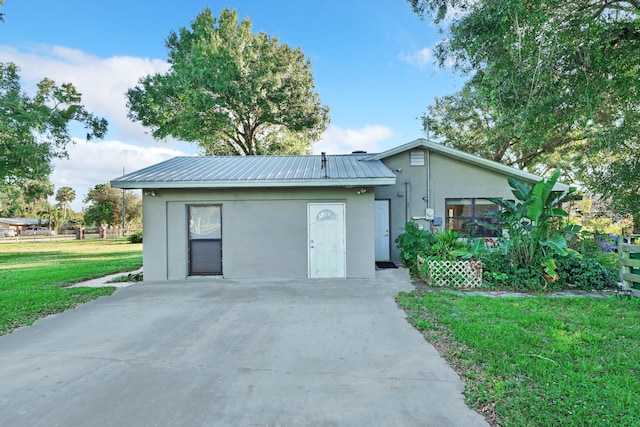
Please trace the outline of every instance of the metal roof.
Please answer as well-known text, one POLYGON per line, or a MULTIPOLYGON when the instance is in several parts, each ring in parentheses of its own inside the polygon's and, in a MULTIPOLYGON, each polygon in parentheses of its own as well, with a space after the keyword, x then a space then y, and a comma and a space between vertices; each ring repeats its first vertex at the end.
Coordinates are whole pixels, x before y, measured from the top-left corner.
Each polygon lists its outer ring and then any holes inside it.
MULTIPOLYGON (((381 160, 406 151, 417 148, 421 148, 435 152, 451 158, 455 159, 510 176, 516 177, 528 182, 533 183, 543 180, 543 178, 537 175, 518 169, 504 165, 500 163, 477 156, 425 139, 421 138, 377 154, 371 154, 366 157, 369 160, 381 160)), ((557 191, 567 191, 570 187, 563 183, 557 182, 553 189, 557 191)))
POLYGON ((379 160, 368 160, 366 155, 358 154, 349 155, 327 155, 326 170, 322 168, 322 155, 288 156, 211 156, 177 157, 122 176, 111 181, 112 188, 218 188, 241 187, 324 187, 389 185, 395 183, 395 175, 379 160))
MULTIPOLYGON (((39 220, 35 218, 0 218, 0 223, 17 226, 23 226, 38 225, 39 220)), ((44 218, 41 222, 45 224, 49 221, 44 218)))

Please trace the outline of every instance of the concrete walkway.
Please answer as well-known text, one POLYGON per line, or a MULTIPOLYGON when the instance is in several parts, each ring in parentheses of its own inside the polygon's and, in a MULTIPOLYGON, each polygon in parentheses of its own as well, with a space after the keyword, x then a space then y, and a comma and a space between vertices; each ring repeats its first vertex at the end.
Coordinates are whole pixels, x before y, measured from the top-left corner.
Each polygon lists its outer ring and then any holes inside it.
POLYGON ((320 280, 252 281, 218 280, 136 284, 67 312, 41 320, 34 325, 0 337, 0 426, 434 426, 487 426, 483 418, 464 404, 460 378, 409 323, 392 298, 396 292, 413 290, 406 269, 379 270, 377 280, 320 280))
POLYGON ((80 287, 100 287, 111 286, 120 288, 121 287, 128 287, 138 282, 114 282, 110 283, 109 281, 115 278, 128 275, 129 274, 135 274, 142 273, 143 269, 141 268, 136 270, 128 272, 117 273, 90 280, 75 283, 69 286, 69 288, 80 287))

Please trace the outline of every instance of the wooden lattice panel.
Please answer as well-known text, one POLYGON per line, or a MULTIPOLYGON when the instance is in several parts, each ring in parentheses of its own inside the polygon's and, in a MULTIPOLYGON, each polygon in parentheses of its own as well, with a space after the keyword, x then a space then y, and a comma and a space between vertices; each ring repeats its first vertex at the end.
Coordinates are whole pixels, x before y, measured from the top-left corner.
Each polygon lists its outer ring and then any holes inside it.
MULTIPOLYGON (((418 264, 427 263, 427 274, 425 278, 430 285, 435 286, 445 286, 457 288, 474 288, 482 286, 482 261, 442 261, 424 260, 420 259, 418 264)), ((421 271, 425 270, 419 267, 421 271)))

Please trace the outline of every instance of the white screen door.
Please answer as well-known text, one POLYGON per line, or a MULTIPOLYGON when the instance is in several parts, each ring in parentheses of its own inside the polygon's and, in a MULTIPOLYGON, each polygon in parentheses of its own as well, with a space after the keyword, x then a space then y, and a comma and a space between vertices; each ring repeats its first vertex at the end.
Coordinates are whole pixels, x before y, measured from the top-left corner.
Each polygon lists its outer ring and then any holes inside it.
POLYGON ((309 256, 309 277, 313 278, 346 277, 345 205, 341 203, 309 203, 308 208, 308 234, 309 256))
POLYGON ((221 218, 221 205, 192 205, 188 206, 189 252, 189 275, 222 275, 222 251, 221 218))
POLYGON ((389 261, 390 259, 389 218, 389 200, 375 200, 375 261, 389 261))

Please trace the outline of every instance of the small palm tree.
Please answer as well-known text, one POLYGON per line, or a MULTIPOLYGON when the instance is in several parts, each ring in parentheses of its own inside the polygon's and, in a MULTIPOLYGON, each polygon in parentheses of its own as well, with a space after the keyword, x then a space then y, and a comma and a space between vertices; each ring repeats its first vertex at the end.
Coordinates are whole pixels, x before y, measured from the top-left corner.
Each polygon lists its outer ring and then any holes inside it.
POLYGON ((38 218, 41 220, 46 219, 48 222, 48 226, 49 230, 57 229, 61 220, 62 214, 59 208, 49 205, 51 204, 46 204, 44 208, 38 212, 38 218))

